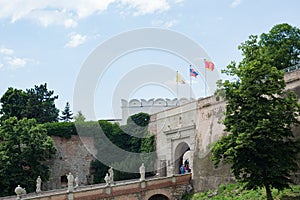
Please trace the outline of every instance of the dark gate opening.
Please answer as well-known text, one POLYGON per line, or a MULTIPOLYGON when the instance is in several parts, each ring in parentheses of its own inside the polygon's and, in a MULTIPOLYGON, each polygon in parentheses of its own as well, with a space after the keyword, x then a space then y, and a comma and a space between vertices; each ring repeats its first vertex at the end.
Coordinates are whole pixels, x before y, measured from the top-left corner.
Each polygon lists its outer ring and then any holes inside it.
POLYGON ((161 194, 157 194, 152 196, 148 199, 151 200, 168 200, 170 199, 166 196, 161 194))

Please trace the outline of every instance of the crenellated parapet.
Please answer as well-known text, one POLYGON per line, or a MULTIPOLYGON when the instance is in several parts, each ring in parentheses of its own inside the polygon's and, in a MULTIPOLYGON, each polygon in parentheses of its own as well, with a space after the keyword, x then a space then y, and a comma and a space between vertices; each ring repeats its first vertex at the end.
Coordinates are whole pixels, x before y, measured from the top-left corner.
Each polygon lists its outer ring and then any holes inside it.
MULTIPOLYGON (((189 103, 191 101, 187 98, 182 98, 178 99, 176 98, 172 99, 166 98, 160 98, 154 99, 156 98, 152 98, 148 100, 144 99, 132 99, 128 101, 129 100, 122 99, 121 102, 122 116, 122 120, 121 124, 126 124, 128 117, 134 114, 136 114, 142 112, 150 114, 150 115, 159 112, 164 111, 164 110, 189 103)), ((191 100, 194 101, 194 99, 191 100)))
POLYGON ((155 99, 153 98, 148 100, 142 99, 132 99, 128 101, 124 99, 121 100, 122 106, 122 108, 131 107, 150 107, 154 106, 167 107, 172 107, 185 104, 189 102, 190 102, 188 98, 184 98, 176 99, 178 98, 171 99, 165 98, 167 99, 161 98, 159 98, 155 99))

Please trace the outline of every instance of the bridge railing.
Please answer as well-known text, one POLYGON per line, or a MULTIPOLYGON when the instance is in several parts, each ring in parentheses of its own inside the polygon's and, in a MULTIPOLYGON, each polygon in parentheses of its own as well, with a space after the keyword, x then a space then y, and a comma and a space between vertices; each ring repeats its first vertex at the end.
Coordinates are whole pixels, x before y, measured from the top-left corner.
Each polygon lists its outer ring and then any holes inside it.
MULTIPOLYGON (((44 191, 40 194, 33 193, 29 193, 25 195, 22 196, 22 199, 26 200, 31 199, 36 199, 59 195, 68 194, 67 189, 68 188, 61 188, 63 189, 59 189, 44 191)), ((105 188, 108 186, 104 183, 100 183, 102 184, 84 185, 80 186, 76 189, 73 191, 76 192, 87 191, 96 189, 105 188)), ((186 176, 191 176, 191 172, 187 174, 180 174, 169 177, 152 177, 146 178, 145 182, 151 183, 151 182, 160 181, 165 179, 185 177, 186 176)), ((139 179, 131 179, 129 180, 115 181, 115 184, 110 186, 117 187, 121 186, 121 187, 126 185, 135 184, 141 182, 139 179)), ((16 195, 12 196, 0 197, 0 200, 5 200, 16 199, 16 195)))

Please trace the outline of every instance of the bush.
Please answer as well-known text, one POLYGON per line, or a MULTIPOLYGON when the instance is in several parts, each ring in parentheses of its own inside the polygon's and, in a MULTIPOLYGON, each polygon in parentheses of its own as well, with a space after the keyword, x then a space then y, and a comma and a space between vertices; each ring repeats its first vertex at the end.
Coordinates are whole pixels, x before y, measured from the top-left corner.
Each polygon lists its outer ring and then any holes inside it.
POLYGON ((70 138, 72 134, 73 135, 77 135, 77 131, 74 123, 72 122, 53 122, 51 123, 47 123, 43 124, 44 128, 46 128, 47 132, 49 136, 56 136, 66 138, 70 138))

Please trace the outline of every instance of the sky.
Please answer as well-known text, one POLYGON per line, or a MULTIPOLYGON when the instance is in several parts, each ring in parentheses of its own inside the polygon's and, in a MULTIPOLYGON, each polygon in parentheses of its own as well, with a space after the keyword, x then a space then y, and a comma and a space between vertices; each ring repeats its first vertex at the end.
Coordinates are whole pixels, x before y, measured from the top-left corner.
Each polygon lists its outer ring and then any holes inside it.
MULTIPOLYGON (((10 87, 21 89, 32 88, 36 85, 47 83, 48 89, 53 90, 59 97, 55 104, 62 111, 68 101, 76 114, 79 109, 85 114, 85 106, 91 106, 97 119, 121 118, 120 106, 121 98, 128 100, 135 98, 139 99, 187 97, 200 98, 212 94, 213 91, 206 91, 208 81, 213 82, 215 78, 209 79, 209 71, 203 71, 204 65, 172 51, 173 46, 186 48, 190 40, 198 45, 205 53, 199 57, 211 60, 215 65, 214 73, 223 78, 221 71, 233 60, 238 61, 242 58, 237 47, 251 35, 259 35, 264 32, 268 32, 274 25, 281 23, 288 23, 293 26, 300 27, 300 1, 296 0, 280 1, 276 0, 127 0, 20 0, 0 0, 0 97, 10 87), (80 82, 84 69, 94 52, 99 67, 99 72, 93 69, 89 71, 91 79, 87 78, 80 82), (150 48, 142 44, 130 51, 118 52, 137 42, 140 38, 144 39, 155 40, 155 48, 150 48), (151 28, 158 30, 167 31, 169 35, 175 34, 181 38, 186 37, 188 41, 171 37, 152 39, 151 28), (92 101, 82 99, 82 106, 74 106, 78 93, 78 87, 83 92, 78 95, 85 96, 85 86, 87 91, 92 91, 92 101), (190 64, 199 72, 199 76, 190 78, 188 70, 190 64), (117 55, 108 65, 100 66, 101 62, 113 55, 117 55), (177 71, 186 84, 176 83, 176 75, 177 71), (168 40, 167 51, 159 46, 168 40), (133 33, 128 41, 124 36, 128 32, 133 33), (101 47, 105 48, 100 55, 95 52, 101 47), (147 30, 146 34, 138 35, 139 30, 147 30), (96 82, 91 82, 93 76, 97 77, 96 82), (113 42, 120 37, 119 43, 113 42), (94 84, 89 90, 89 84, 94 84)), ((191 46, 190 52, 186 49, 184 54, 194 54, 191 46)))

